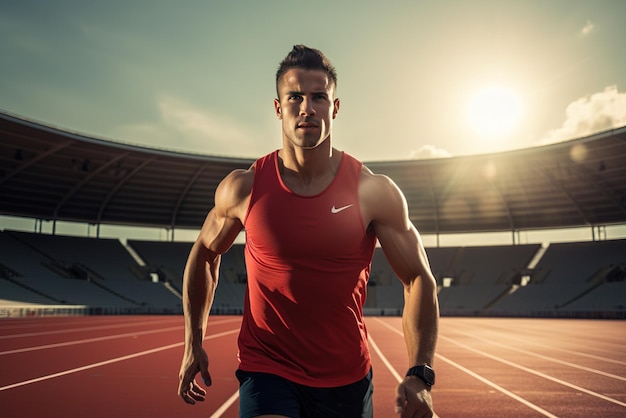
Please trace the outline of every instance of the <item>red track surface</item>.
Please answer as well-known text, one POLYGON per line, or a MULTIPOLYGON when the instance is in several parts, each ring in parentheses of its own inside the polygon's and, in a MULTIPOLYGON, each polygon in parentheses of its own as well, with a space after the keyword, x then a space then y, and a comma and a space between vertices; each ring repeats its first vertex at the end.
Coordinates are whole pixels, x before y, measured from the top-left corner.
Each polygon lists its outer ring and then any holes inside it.
MULTIPOLYGON (((213 385, 209 390, 207 401, 193 406, 186 405, 176 395, 178 370, 182 351, 182 316, 120 317, 99 317, 29 318, 0 320, 0 416, 5 418, 20 417, 225 417, 237 417, 236 338, 240 317, 211 317, 205 344, 209 353, 213 385)), ((520 319, 478 319, 442 318, 436 363, 437 382, 432 394, 439 417, 613 417, 626 416, 626 336, 623 322, 615 321, 520 319)), ((392 407, 396 377, 408 368, 399 317, 368 317, 367 322, 371 339, 374 373, 376 418, 395 417, 392 407)))

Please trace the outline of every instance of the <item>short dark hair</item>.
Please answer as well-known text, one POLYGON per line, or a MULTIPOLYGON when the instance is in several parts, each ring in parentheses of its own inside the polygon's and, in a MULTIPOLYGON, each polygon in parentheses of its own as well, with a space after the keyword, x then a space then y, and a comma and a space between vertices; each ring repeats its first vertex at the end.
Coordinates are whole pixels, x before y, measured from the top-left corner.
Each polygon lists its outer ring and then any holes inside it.
POLYGON ((299 45, 294 45, 293 48, 280 64, 276 73, 276 88, 277 90, 282 77, 289 70, 293 68, 309 69, 314 70, 320 70, 324 71, 332 84, 336 89, 337 83, 337 75, 334 67, 327 58, 320 50, 308 47, 301 44, 299 45))

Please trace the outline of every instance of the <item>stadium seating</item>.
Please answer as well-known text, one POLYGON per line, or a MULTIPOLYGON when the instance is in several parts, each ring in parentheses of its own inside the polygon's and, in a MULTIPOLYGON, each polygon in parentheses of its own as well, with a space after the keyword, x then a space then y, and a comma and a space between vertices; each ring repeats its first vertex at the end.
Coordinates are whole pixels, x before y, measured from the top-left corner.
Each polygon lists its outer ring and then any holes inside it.
POLYGON ((568 243, 559 243, 550 245, 532 273, 528 285, 517 288, 508 296, 491 307, 491 314, 523 316, 588 316, 589 312, 594 311, 601 316, 623 315, 626 302, 626 293, 622 292, 612 296, 611 291, 623 290, 624 277, 618 274, 617 280, 611 281, 609 276, 614 269, 626 262, 626 240, 568 243))
MULTIPOLYGON (((626 318, 626 240, 605 241, 551 244, 546 250, 540 244, 497 246, 426 248, 427 255, 438 286, 441 315, 592 317, 626 318)), ((12 305, 47 306, 84 306, 97 313, 180 313, 183 271, 192 243, 130 240, 125 245, 118 240, 38 234, 5 230, 0 232, 0 307, 12 305)), ((373 257, 365 313, 399 315, 403 306, 403 288, 388 263, 381 249, 377 248, 373 257)), ((234 245, 222 258, 213 311, 217 313, 241 313, 247 282, 243 245, 234 245)))
MULTIPOLYGON (((13 294, 19 292, 20 302, 24 304, 46 304, 87 306, 118 313, 149 312, 181 312, 180 299, 161 283, 155 283, 134 276, 132 266, 137 264, 118 240, 107 240, 79 237, 58 236, 11 231, 3 231, 0 235, 0 260, 2 276, 2 282, 11 282, 2 286, 13 294)), ((3 292, 1 299, 6 299, 3 292)))

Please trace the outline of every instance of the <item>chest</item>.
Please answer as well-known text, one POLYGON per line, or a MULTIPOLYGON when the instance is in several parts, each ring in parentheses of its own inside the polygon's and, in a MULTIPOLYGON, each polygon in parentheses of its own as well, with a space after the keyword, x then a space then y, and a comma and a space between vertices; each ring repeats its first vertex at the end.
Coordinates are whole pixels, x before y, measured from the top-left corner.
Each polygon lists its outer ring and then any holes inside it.
POLYGON ((358 248, 365 236, 365 229, 363 225, 356 188, 346 187, 335 187, 320 195, 312 197, 304 197, 281 190, 266 191, 262 194, 257 196, 251 207, 246 224, 247 240, 254 245, 279 257, 340 257, 344 254, 350 254, 358 248))

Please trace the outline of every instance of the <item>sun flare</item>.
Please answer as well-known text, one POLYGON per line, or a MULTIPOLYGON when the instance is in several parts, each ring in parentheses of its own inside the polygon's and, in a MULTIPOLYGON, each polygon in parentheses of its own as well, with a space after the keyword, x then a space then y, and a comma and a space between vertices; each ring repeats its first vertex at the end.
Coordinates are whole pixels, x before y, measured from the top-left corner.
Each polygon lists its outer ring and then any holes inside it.
POLYGON ((490 85, 479 90, 470 98, 467 117, 472 128, 479 136, 489 139, 492 139, 513 133, 515 129, 519 126, 522 116, 522 104, 520 98, 512 89, 499 85, 490 85))

